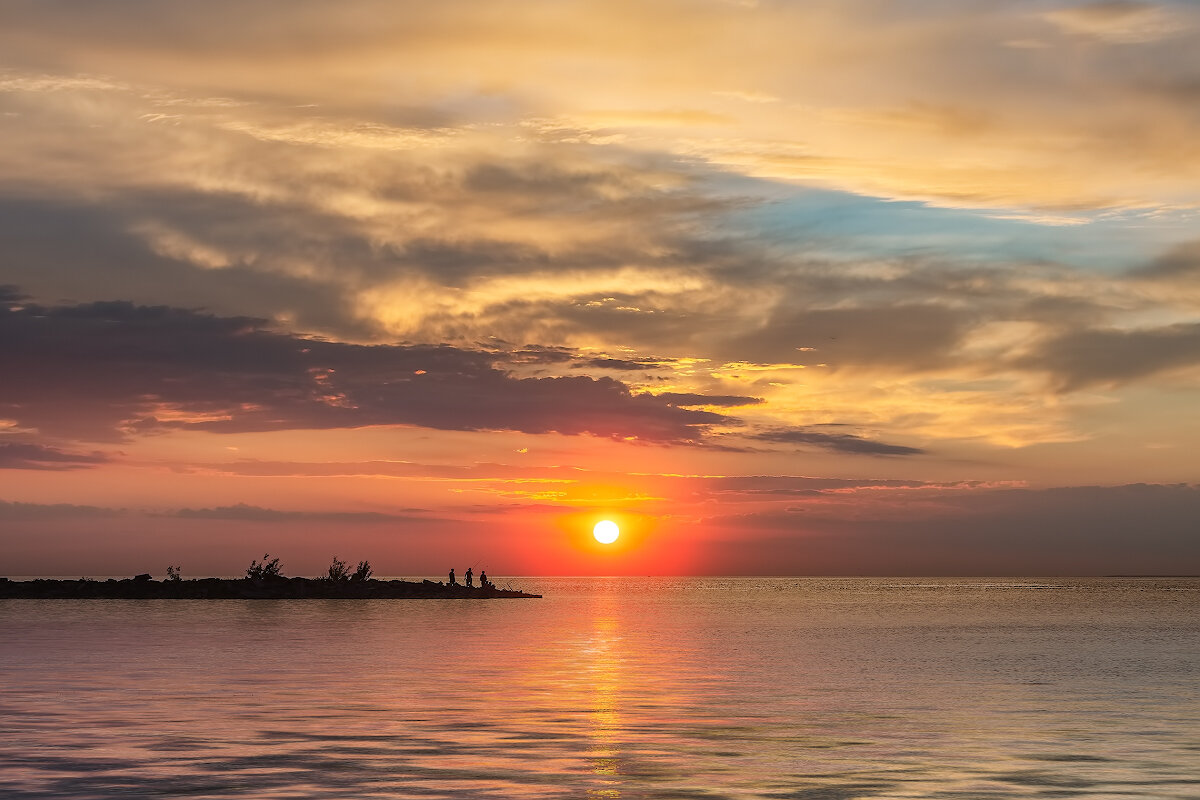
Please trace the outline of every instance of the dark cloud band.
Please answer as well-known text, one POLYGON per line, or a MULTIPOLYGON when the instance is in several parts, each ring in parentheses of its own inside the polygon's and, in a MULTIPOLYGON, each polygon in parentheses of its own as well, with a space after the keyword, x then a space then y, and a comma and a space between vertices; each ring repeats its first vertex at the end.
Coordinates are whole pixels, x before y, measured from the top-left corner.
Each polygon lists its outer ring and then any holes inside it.
MULTIPOLYGON (((517 377, 506 369, 505 353, 436 345, 362 345, 321 340, 268 330, 265 321, 244 317, 219 317, 181 308, 139 306, 123 301, 54 307, 9 304, 0 310, 0 338, 21 345, 0 351, 0 370, 18 378, 0 387, 0 410, 23 426, 47 434, 97 440, 118 438, 131 433, 176 428, 229 432, 362 427, 372 425, 412 425, 444 430, 507 430, 534 433, 588 434, 663 442, 693 441, 703 436, 707 425, 731 421, 713 412, 679 407, 669 400, 631 392, 627 385, 608 377, 517 377)), ((46 449, 21 453, 47 461, 66 457, 46 449)))

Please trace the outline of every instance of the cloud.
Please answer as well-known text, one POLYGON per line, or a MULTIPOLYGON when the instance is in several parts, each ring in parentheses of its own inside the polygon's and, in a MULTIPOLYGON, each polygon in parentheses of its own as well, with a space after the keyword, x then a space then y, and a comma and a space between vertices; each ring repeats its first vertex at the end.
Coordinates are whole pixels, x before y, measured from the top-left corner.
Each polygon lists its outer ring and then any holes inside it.
POLYGON ((1090 37, 1111 43, 1128 44, 1153 42, 1180 32, 1183 26, 1167 7, 1157 3, 1136 2, 1132 0, 1102 0, 1052 11, 1043 14, 1045 18, 1066 33, 1090 37))
POLYGON ((1135 484, 1115 486, 1084 486, 1041 489, 998 489, 956 490, 936 494, 924 502, 897 502, 867 493, 854 494, 854 515, 839 507, 823 512, 824 497, 798 498, 790 508, 761 511, 709 520, 715 526, 744 532, 727 546, 717 546, 705 556, 727 571, 762 571, 761 563, 769 563, 782 573, 847 575, 1013 575, 1194 574, 1200 572, 1200 544, 1194 534, 1200 507, 1200 487, 1183 484, 1135 484))
MULTIPOLYGON (((326 522, 344 524, 375 524, 417 521, 435 521, 436 517, 428 515, 425 509, 405 508, 390 512, 287 510, 279 510, 240 503, 235 505, 206 508, 184 508, 166 512, 147 514, 152 517, 260 522, 326 522)), ((85 505, 9 502, 0 500, 0 520, 31 520, 73 518, 107 518, 131 515, 129 510, 85 505)))
POLYGON ((233 462, 203 464, 196 468, 232 475, 305 477, 319 476, 326 477, 363 476, 413 478, 425 480, 510 480, 537 479, 562 482, 577 479, 586 474, 582 469, 562 466, 542 466, 532 467, 482 462, 466 465, 453 465, 406 461, 380 460, 360 462, 287 462, 244 459, 233 462))
POLYGON ((1200 282, 1200 241, 1191 241, 1173 247, 1167 252, 1153 259, 1147 264, 1132 271, 1131 275, 1136 278, 1160 281, 1200 282))
POLYGON ((254 241, 254 232, 318 252, 338 250, 335 245, 322 246, 317 240, 327 238, 341 243, 340 255, 353 260, 363 251, 348 245, 346 237, 325 221, 294 208, 292 221, 308 227, 309 238, 298 237, 291 223, 283 221, 284 210, 226 193, 160 192, 139 193, 128 191, 102 205, 73 199, 27 198, 0 195, 0 233, 7 245, 0 259, 0 274, 38 298, 88 300, 118 296, 143 304, 197 305, 221 310, 227 314, 275 318, 307 331, 337 333, 343 337, 364 338, 378 329, 355 319, 348 305, 331 286, 308 276, 286 274, 259 259, 234 253, 225 255, 230 265, 217 270, 195 265, 182 251, 168 252, 143 238, 147 219, 154 220, 153 230, 178 230, 207 249, 225 252, 227 236, 254 241), (70 229, 72 236, 56 235, 70 229))
POLYGON ((607 369, 622 371, 645 371, 658 369, 663 366, 663 362, 655 359, 622 359, 607 357, 589 359, 576 363, 575 368, 582 369, 586 368, 607 369))
POLYGON ((259 319, 214 316, 177 308, 137 306, 123 301, 54 307, 26 305, 0 309, 0 335, 24 346, 0 352, 0 370, 21 379, 7 382, 0 391, 0 407, 23 426, 58 435, 112 439, 122 434, 175 428, 224 432, 361 427, 369 425, 412 425, 447 430, 507 430, 636 438, 663 442, 692 440, 702 436, 706 426, 729 420, 712 412, 680 408, 649 395, 635 395, 618 380, 582 376, 519 378, 505 371, 503 354, 445 346, 344 344, 273 332, 259 319))
POLYGON ((1131 329, 1091 329, 1074 331, 1049 339, 1034 352, 1018 360, 1018 366, 1047 371, 1061 391, 1073 391, 1096 385, 1119 385, 1157 374, 1200 366, 1200 322, 1151 328, 1131 329))
POLYGON ((9 502, 0 500, 0 520, 21 521, 48 519, 114 517, 127 513, 123 510, 83 505, 61 504, 42 504, 18 502, 9 502))
POLYGON ((783 429, 754 434, 750 438, 754 440, 782 444, 809 445, 842 453, 874 455, 917 455, 926 452, 919 448, 884 443, 849 434, 833 434, 805 429, 783 429))
POLYGON ((676 407, 717 406, 722 407, 739 407, 757 405, 764 403, 762 398, 734 395, 708 395, 692 393, 660 392, 651 395, 676 407))
POLYGON ((971 325, 972 312, 937 304, 871 305, 859 308, 833 309, 798 309, 782 302, 759 329, 743 333, 724 343, 724 354, 731 357, 752 353, 757 359, 787 363, 825 362, 838 366, 870 366, 876 369, 911 372, 947 365, 971 325))
POLYGON ((423 509, 404 509, 404 513, 393 513, 344 511, 310 511, 278 510, 239 503, 231 506, 192 509, 186 508, 167 513, 162 516, 193 519, 235 520, 257 522, 326 522, 348 524, 372 524, 429 519, 422 515, 423 509))
POLYGON ((727 476, 709 479, 705 482, 714 492, 753 495, 762 494, 784 496, 795 494, 804 495, 822 492, 885 488, 913 488, 929 486, 926 482, 898 479, 842 478, 809 476, 773 475, 747 475, 743 476, 727 476))
POLYGON ((106 455, 98 452, 86 453, 75 453, 33 443, 23 442, 12 442, 0 440, 0 469, 61 470, 83 469, 95 467, 110 460, 106 455))

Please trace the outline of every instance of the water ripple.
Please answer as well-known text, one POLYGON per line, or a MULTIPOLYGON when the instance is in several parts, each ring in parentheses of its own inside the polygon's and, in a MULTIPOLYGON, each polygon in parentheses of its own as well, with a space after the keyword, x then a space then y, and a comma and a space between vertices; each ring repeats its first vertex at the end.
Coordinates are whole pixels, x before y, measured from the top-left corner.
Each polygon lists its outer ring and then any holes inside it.
POLYGON ((857 800, 861 798, 1193 798, 1200 780, 1200 586, 1199 582, 804 580, 597 581, 532 585, 546 600, 521 604, 237 602, 0 602, 0 796, 7 798, 413 798, 592 798, 596 800, 857 800))

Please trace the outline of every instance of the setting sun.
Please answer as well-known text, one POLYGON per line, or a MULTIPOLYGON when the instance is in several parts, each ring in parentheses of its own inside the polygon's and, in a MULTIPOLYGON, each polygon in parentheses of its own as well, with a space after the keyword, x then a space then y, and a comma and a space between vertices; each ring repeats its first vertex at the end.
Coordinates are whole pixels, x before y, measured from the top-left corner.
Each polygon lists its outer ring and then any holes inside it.
POLYGON ((613 522, 609 520, 603 520, 595 524, 593 531, 593 535, 596 540, 603 544, 610 544, 616 541, 620 534, 618 526, 613 522))

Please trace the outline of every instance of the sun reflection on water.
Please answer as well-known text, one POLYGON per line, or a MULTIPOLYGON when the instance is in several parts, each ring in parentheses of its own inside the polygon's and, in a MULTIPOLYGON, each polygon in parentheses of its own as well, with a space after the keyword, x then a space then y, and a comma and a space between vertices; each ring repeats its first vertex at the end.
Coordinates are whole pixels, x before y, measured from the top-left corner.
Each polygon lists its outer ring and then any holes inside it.
POLYGON ((587 754, 592 773, 599 786, 587 788, 587 797, 609 800, 621 797, 620 778, 622 771, 621 733, 622 719, 621 715, 623 666, 622 649, 624 645, 620 623, 612 609, 600 609, 594 620, 590 644, 586 649, 589 659, 588 676, 592 689, 590 708, 592 723, 588 732, 590 739, 587 754))

